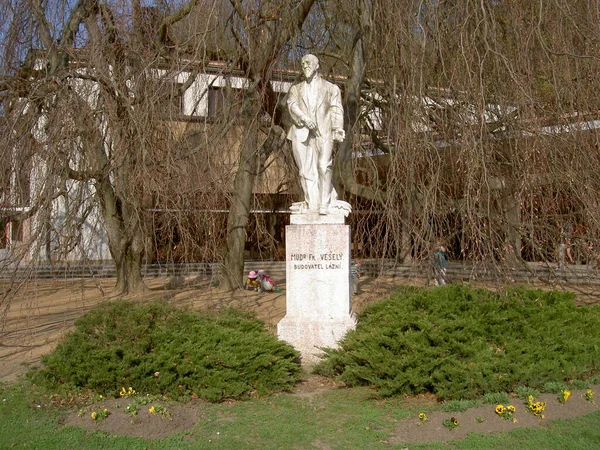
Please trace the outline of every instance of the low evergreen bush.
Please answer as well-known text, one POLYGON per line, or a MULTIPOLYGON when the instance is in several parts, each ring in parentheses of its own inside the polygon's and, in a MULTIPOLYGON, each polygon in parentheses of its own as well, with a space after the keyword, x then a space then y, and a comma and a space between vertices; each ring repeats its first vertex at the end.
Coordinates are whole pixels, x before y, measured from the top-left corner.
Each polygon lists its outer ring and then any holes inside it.
POLYGON ((119 301, 94 309, 75 322, 75 328, 53 352, 41 358, 42 368, 29 374, 35 383, 46 382, 90 389, 104 395, 117 395, 122 387, 132 387, 137 393, 166 395, 171 398, 199 397, 213 402, 286 390, 292 387, 300 376, 299 354, 293 347, 279 340, 265 330, 263 323, 249 314, 233 310, 227 310, 212 314, 180 311, 163 302, 141 304, 119 301))
POLYGON ((485 290, 477 290, 461 285, 452 285, 433 289, 403 288, 390 298, 369 307, 359 317, 357 328, 346 335, 338 349, 327 349, 315 372, 337 378, 350 386, 367 385, 374 387, 381 396, 432 392, 444 400, 477 398, 486 393, 509 392, 518 385, 542 388, 545 383, 585 379, 599 372, 600 363, 600 306, 576 307, 573 293, 519 288, 496 293, 485 290))

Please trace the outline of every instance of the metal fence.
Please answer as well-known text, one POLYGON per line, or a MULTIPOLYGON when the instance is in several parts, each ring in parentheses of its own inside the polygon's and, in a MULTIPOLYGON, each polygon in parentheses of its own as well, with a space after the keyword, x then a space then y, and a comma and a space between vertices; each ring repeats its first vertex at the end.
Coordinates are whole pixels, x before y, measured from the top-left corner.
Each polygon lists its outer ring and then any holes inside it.
MULTIPOLYGON (((541 282, 564 284, 600 284, 600 270, 590 265, 569 265, 559 268, 554 265, 542 263, 522 263, 513 268, 498 265, 457 261, 449 261, 448 266, 448 276, 451 281, 488 281, 524 283, 541 282)), ((52 264, 0 269, 0 278, 29 278, 33 277, 49 279, 56 278, 108 278, 117 276, 114 264, 105 262, 96 264, 52 264)), ((401 264, 392 260, 362 260, 362 273, 372 276, 382 275, 401 278, 434 279, 432 265, 425 262, 401 264)), ((217 278, 222 268, 222 264, 218 262, 210 263, 169 263, 144 265, 142 271, 143 277, 178 277, 199 276, 210 279, 217 278)), ((285 280, 285 261, 245 261, 245 272, 262 269, 277 280, 285 280)))

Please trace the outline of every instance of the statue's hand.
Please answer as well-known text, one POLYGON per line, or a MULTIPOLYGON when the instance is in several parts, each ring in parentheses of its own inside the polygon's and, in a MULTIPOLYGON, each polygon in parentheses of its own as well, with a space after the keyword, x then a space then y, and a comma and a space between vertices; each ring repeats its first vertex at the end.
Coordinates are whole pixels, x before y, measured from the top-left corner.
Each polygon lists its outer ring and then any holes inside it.
POLYGON ((315 130, 317 127, 317 125, 315 121, 307 117, 302 121, 304 121, 304 125, 310 130, 315 130))
POLYGON ((345 138, 345 130, 340 128, 337 128, 333 130, 333 140, 337 142, 343 142, 345 138))

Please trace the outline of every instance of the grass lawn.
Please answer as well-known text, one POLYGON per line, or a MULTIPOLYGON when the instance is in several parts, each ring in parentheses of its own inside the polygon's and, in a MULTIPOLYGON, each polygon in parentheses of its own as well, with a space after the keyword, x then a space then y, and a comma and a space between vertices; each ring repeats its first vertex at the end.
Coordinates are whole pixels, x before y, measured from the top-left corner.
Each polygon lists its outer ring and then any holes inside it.
MULTIPOLYGON (((75 449, 188 449, 211 448, 234 449, 310 449, 378 449, 401 448, 420 449, 594 449, 600 442, 600 411, 570 419, 549 421, 542 426, 499 433, 493 435, 473 434, 462 440, 448 440, 456 430, 442 429, 443 441, 413 444, 394 441, 399 428, 410 417, 414 423, 420 410, 426 410, 429 417, 439 414, 439 406, 433 400, 408 398, 378 400, 372 399, 372 392, 365 388, 338 389, 331 386, 320 391, 289 393, 249 401, 214 404, 198 402, 186 406, 197 415, 196 424, 187 430, 156 439, 118 435, 100 431, 102 423, 97 424, 85 413, 91 429, 63 425, 68 417, 76 414, 78 408, 52 405, 60 400, 37 395, 22 384, 4 385, 0 389, 0 448, 75 449)), ((130 421, 131 434, 145 435, 147 424, 144 420, 144 411, 137 416, 129 416, 121 420, 130 421)), ((156 418, 161 421, 168 428, 170 418, 156 418)), ((106 404, 111 408, 113 400, 106 400, 106 404)), ((439 439, 439 430, 431 437, 439 439)))

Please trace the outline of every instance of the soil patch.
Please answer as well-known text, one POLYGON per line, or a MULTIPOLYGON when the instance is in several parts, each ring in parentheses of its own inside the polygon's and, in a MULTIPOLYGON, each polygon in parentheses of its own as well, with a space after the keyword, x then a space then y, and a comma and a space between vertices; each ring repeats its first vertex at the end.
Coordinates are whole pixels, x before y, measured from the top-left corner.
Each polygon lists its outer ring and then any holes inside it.
MULTIPOLYGON (((428 415, 425 421, 420 420, 417 413, 414 417, 400 420, 397 427, 388 440, 392 444, 422 443, 431 441, 444 442, 457 439, 465 439, 469 433, 491 434, 498 432, 506 432, 520 428, 544 427, 552 420, 577 417, 594 412, 599 410, 597 403, 589 401, 585 398, 586 390, 575 390, 567 402, 560 403, 556 394, 542 394, 534 400, 546 402, 546 408, 543 414, 543 418, 528 411, 528 405, 523 400, 515 398, 509 403, 515 406, 514 421, 500 417, 495 411, 496 405, 487 405, 470 409, 466 411, 452 413, 439 411, 428 415), (454 418, 458 421, 458 426, 454 428, 449 428, 444 425, 444 421, 454 418)), ((597 393, 599 386, 593 386, 592 390, 597 393)))
MULTIPOLYGON (((197 399, 183 404, 179 403, 158 401, 142 401, 133 397, 128 398, 106 399, 94 403, 71 413, 64 418, 60 425, 67 426, 74 426, 92 430, 97 430, 112 434, 123 435, 146 438, 160 438, 173 434, 190 430, 197 422, 203 418, 203 411, 206 407, 206 402, 197 399), (97 414, 105 410, 109 414, 101 420, 92 419, 92 412, 97 414)), ((296 386, 290 395, 306 398, 311 398, 333 389, 339 389, 341 385, 327 378, 316 375, 306 375, 296 386)))
POLYGON ((145 405, 140 405, 134 414, 132 398, 119 398, 98 402, 71 414, 65 418, 62 425, 79 427, 91 430, 103 431, 110 434, 123 435, 144 438, 161 438, 171 434, 182 432, 191 429, 202 416, 203 402, 196 400, 186 404, 168 403, 157 401, 151 402, 145 405), (100 413, 107 410, 109 415, 101 420, 94 420, 91 415, 100 413))

